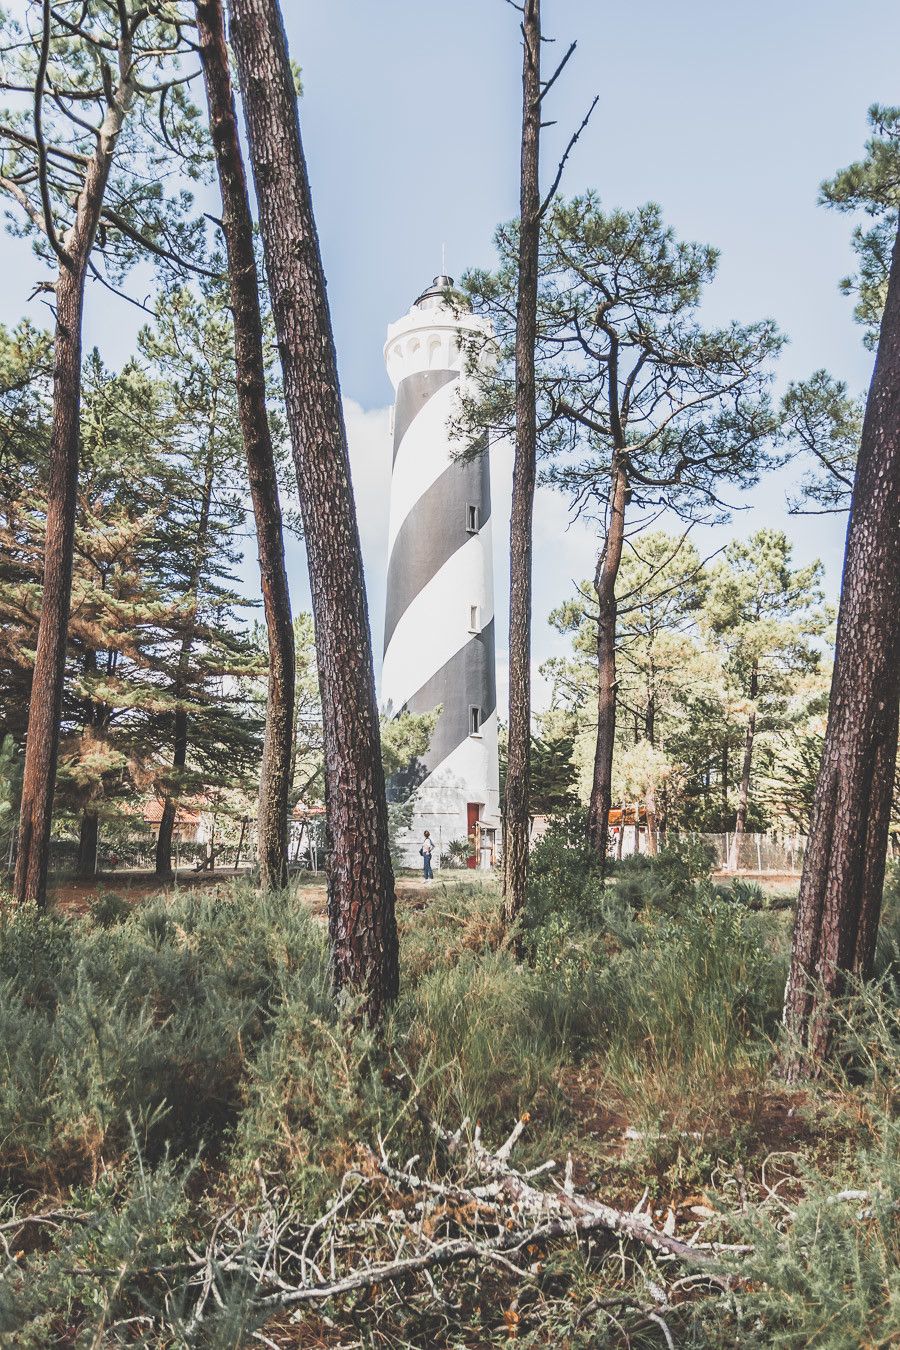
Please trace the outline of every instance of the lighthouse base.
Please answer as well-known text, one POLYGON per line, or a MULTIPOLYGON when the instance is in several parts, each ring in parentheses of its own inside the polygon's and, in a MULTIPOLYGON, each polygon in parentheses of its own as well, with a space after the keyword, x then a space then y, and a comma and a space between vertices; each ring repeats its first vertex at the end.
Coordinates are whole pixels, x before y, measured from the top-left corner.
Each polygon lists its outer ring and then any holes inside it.
POLYGON ((421 864, 420 850, 425 830, 429 831, 434 844, 432 868, 459 866, 488 870, 499 862, 500 837, 499 784, 495 776, 484 771, 496 763, 496 718, 492 717, 484 727, 482 736, 470 736, 422 782, 414 794, 409 828, 401 832, 398 841, 401 866, 419 868, 421 864))

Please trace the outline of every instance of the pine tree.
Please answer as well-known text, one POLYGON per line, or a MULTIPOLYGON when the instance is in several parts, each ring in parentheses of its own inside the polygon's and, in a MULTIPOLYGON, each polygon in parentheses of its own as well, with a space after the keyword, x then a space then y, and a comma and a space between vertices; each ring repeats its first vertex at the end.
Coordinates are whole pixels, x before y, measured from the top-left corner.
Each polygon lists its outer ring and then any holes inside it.
POLYGON ((782 435, 811 462, 811 468, 800 482, 798 494, 788 500, 792 514, 828 514, 848 511, 861 430, 863 410, 861 400, 849 396, 845 382, 833 379, 825 370, 818 370, 805 381, 790 383, 782 401, 782 435))
POLYGON ((531 733, 531 625, 533 508, 537 468, 537 415, 535 381, 535 351, 541 206, 539 156, 541 118, 541 23, 540 0, 525 0, 522 9, 522 110, 520 167, 520 225, 518 240, 514 366, 515 392, 514 421, 515 442, 510 529, 509 704, 503 822, 504 912, 507 923, 512 923, 525 906, 530 842, 529 799, 531 733))
MULTIPOLYGON (((694 546, 684 538, 653 531, 630 541, 624 552, 617 580, 617 706, 624 715, 618 721, 613 766, 613 798, 617 801, 640 799, 645 803, 651 852, 656 850, 657 826, 667 816, 664 788, 674 766, 666 750, 673 732, 685 719, 684 706, 696 687, 701 666, 704 681, 710 669, 696 643, 697 618, 708 585, 705 568, 694 546)), ((551 622, 559 631, 572 633, 577 660, 550 660, 543 669, 553 678, 556 690, 584 710, 596 705, 598 674, 596 652, 599 611, 594 584, 584 581, 575 597, 551 614, 551 622)))
POLYGON ((251 214, 231 82, 222 0, 200 0, 195 7, 209 110, 209 117, 223 204, 222 226, 228 255, 230 290, 234 326, 238 409, 255 518, 263 601, 268 638, 268 692, 265 736, 257 815, 257 850, 262 890, 281 889, 287 884, 288 807, 291 765, 295 661, 290 599, 284 553, 277 472, 266 401, 266 367, 251 214))
POLYGON ((158 660, 171 702, 161 725, 161 741, 171 743, 170 766, 157 768, 156 788, 164 804, 156 845, 156 873, 162 877, 171 873, 173 836, 179 798, 188 797, 246 767, 254 752, 256 730, 246 722, 239 697, 225 683, 261 670, 260 654, 235 624, 235 612, 243 603, 234 579, 246 523, 243 445, 237 406, 233 328, 219 284, 210 282, 199 290, 176 286, 157 301, 157 321, 139 334, 139 351, 160 382, 165 401, 164 415, 170 478, 164 489, 168 509, 158 519, 155 567, 166 574, 169 593, 178 600, 178 621, 169 626, 158 660))
POLYGON ((818 1065, 829 1048, 832 1030, 830 1000, 841 991, 848 970, 864 978, 871 974, 880 911, 897 752, 900 705, 900 496, 900 231, 896 228, 900 203, 900 109, 870 109, 874 132, 865 157, 823 187, 825 201, 842 209, 862 209, 876 222, 869 231, 857 230, 856 241, 863 261, 857 311, 871 338, 878 329, 875 367, 868 395, 851 500, 828 719, 799 894, 785 1002, 785 1021, 798 1050, 788 1063, 789 1074, 818 1065))
POLYGON ((822 567, 820 562, 792 569, 792 547, 783 532, 763 528, 745 541, 733 541, 725 551, 725 560, 712 572, 703 621, 724 652, 727 679, 743 701, 745 722, 737 805, 729 867, 737 870, 751 802, 751 778, 756 737, 781 710, 798 676, 818 670, 821 656, 813 640, 825 632, 830 622, 821 587, 822 567))
POLYGON ((230 0, 231 28, 260 215, 260 224, 284 378, 285 400, 294 456, 310 573, 324 729, 325 792, 328 828, 329 927, 335 988, 359 991, 369 1017, 376 1022, 398 991, 398 946, 384 781, 366 595, 332 330, 297 111, 297 95, 278 0, 230 0))
MULTIPOLYGON (((594 192, 568 201, 557 200, 543 222, 537 324, 537 389, 541 452, 549 460, 548 479, 570 494, 578 510, 599 515, 602 534, 594 581, 597 602, 596 661, 598 670, 597 729, 588 828, 591 845, 605 859, 616 721, 616 586, 631 519, 646 509, 667 508, 687 522, 721 520, 727 514, 718 492, 724 483, 750 486, 773 457, 772 443, 779 423, 767 397, 771 361, 783 343, 771 321, 704 330, 696 317, 704 288, 715 276, 718 254, 708 246, 678 241, 654 204, 631 211, 603 211, 594 192)), ((509 316, 517 271, 517 225, 498 230, 499 269, 493 273, 472 272, 462 280, 475 309, 493 319, 498 363, 480 374, 481 387, 464 412, 469 424, 508 433, 512 425, 511 330, 509 316)))
MULTIPOLYGON (((171 408, 166 387, 132 362, 112 376, 93 352, 85 363, 81 426, 81 469, 76 508, 74 566, 56 792, 58 824, 74 818, 79 838, 78 871, 93 875, 102 823, 132 820, 158 777, 160 742, 178 707, 172 686, 170 651, 181 640, 185 625, 184 599, 171 586, 182 539, 172 532, 174 502, 189 510, 197 487, 170 442, 171 408)), ((46 454, 43 475, 22 462, 4 474, 0 534, 0 610, 5 640, 0 652, 0 671, 7 684, 19 686, 8 710, 19 714, 32 665, 40 608, 41 562, 46 504, 46 454)), ((208 723, 210 754, 192 769, 192 788, 233 783, 254 760, 258 721, 241 701, 237 691, 219 692, 222 673, 261 669, 261 660, 235 636, 218 631, 221 618, 234 627, 224 603, 208 626, 194 616, 192 635, 195 658, 190 670, 194 717, 208 723)), ((3 723, 15 733, 16 722, 3 723)))
MULTIPOLYGON (((16 899, 45 903, 52 805, 61 716, 73 558, 78 464, 84 290, 89 271, 102 276, 95 261, 97 243, 109 276, 119 280, 140 246, 170 260, 176 255, 156 237, 178 228, 180 208, 173 214, 163 206, 158 150, 170 157, 176 141, 190 142, 193 118, 177 58, 190 49, 184 35, 184 15, 174 3, 146 7, 133 0, 99 3, 62 18, 48 0, 42 0, 41 23, 33 33, 4 18, 0 51, 0 88, 31 94, 31 112, 11 113, 0 130, 0 187, 22 211, 23 230, 35 237, 38 254, 55 268, 55 357, 41 615, 32 681, 15 886, 16 899)), ((189 158, 197 148, 189 143, 185 152, 189 158)))

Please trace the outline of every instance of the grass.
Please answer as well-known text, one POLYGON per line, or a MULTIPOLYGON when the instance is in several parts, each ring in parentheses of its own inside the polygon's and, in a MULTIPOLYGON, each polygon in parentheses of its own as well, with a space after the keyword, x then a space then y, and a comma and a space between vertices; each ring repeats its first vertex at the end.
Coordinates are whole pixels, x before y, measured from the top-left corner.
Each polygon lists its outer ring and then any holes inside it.
POLYGON ((665 1345, 667 1332, 681 1345, 881 1346, 900 1338, 895 1109, 900 1066, 896 984, 897 882, 889 883, 876 983, 851 990, 840 1007, 838 1056, 828 1083, 785 1090, 775 1073, 790 916, 747 888, 712 886, 697 859, 672 857, 626 869, 604 890, 573 842, 552 837, 536 851, 521 960, 503 937, 495 883, 439 877, 423 902, 401 905, 402 994, 378 1040, 330 997, 324 929, 297 886, 289 897, 260 898, 245 884, 173 893, 134 907, 101 895, 88 915, 65 917, 4 909, 0 921, 0 1225, 16 1213, 66 1207, 83 1218, 18 1234, 0 1283, 0 1345, 247 1345, 256 1326, 239 1287, 202 1332, 187 1325, 188 1291, 174 1274, 146 1277, 148 1263, 166 1271, 231 1208, 253 1206, 261 1186, 311 1221, 327 1206, 345 1172, 379 1142, 426 1168, 439 1166, 429 1119, 453 1129, 467 1116, 496 1141, 527 1111, 521 1163, 573 1154, 578 1186, 631 1208, 644 1192, 659 1221, 690 1222, 692 1204, 720 1211, 720 1231, 753 1243, 740 1287, 724 1295, 611 1243, 563 1244, 540 1255, 539 1273, 524 1283, 505 1270, 457 1268, 404 1294, 349 1297, 293 1322, 266 1323, 268 1340, 285 1345, 665 1345), (867 1207, 832 1203, 846 1186, 871 1193, 867 1207), (664 1327, 648 1314, 665 1288, 664 1327))

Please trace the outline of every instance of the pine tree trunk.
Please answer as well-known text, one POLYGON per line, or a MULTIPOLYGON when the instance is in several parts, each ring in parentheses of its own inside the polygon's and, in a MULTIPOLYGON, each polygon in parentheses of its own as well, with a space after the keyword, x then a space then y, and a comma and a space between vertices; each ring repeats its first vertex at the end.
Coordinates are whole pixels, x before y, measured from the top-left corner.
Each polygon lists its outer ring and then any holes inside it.
POLYGON ((900 234, 895 242, 875 368, 867 402, 849 520, 827 728, 800 887, 784 1013, 785 1023, 802 1052, 787 1066, 790 1076, 815 1065, 828 1051, 830 1036, 829 1000, 840 992, 847 971, 866 977, 871 971, 883 886, 897 744, 900 695, 900 471, 900 234))
POLYGON ((505 800, 504 917, 510 924, 525 906, 529 852, 529 802, 531 730, 531 622, 533 514, 537 455, 535 355, 540 217, 539 160, 540 112, 540 0, 526 0, 523 13, 523 49, 518 288, 515 351, 515 439, 510 530, 509 712, 505 800))
MULTIPOLYGON (((749 808, 752 762, 755 739, 756 723, 756 711, 754 707, 749 716, 745 734, 745 740, 739 788, 739 795, 731 857, 729 862, 730 870, 737 871, 740 863, 740 849, 742 840, 745 834, 749 808)), ((750 698, 755 699, 758 693, 758 667, 754 665, 751 677, 750 698)))
MULTIPOLYGON (((170 793, 164 799, 156 843, 155 860, 155 875, 161 878, 166 878, 172 876, 172 847, 177 811, 177 800, 170 793)), ((172 766, 176 773, 186 767, 188 742, 188 719, 186 710, 177 707, 174 717, 174 744, 172 766)), ((184 656, 185 644, 183 644, 182 656, 184 656)))
POLYGON ((366 593, 332 330, 286 40, 277 0, 231 0, 231 39, 236 56, 284 379, 285 398, 307 546, 323 719, 330 934, 335 991, 359 991, 371 1020, 377 1021, 398 991, 398 949, 385 791, 366 593))
MULTIPOLYGON (((655 786, 651 785, 646 794, 645 804, 647 827, 647 851, 649 856, 656 856, 658 852, 657 801, 655 786)), ((650 688, 648 692, 645 722, 645 737, 651 746, 655 748, 656 710, 655 697, 653 691, 653 672, 651 659, 650 676, 650 688)))
POLYGON ((206 87, 211 130, 223 205, 222 223, 228 258, 230 289, 235 335, 238 407, 258 543, 262 595, 268 639, 269 663, 266 721, 258 805, 257 834, 261 890, 282 890, 288 879, 288 803, 290 790, 295 672, 294 638, 275 459, 267 414, 265 366, 252 221, 232 88, 221 0, 200 0, 196 7, 198 33, 206 87))
POLYGON ((598 602, 598 614, 596 646, 598 674, 598 722, 588 820, 588 840, 600 859, 602 868, 606 865, 609 813, 612 801, 612 769, 616 719, 617 676, 616 671, 616 638, 617 604, 615 590, 623 550, 627 480, 622 468, 616 464, 613 469, 609 507, 609 520, 605 545, 597 567, 595 586, 598 602))
POLYGON ((54 355, 53 402, 41 613, 31 688, 20 814, 19 841, 14 884, 15 900, 45 906, 49 850, 63 692, 72 577, 78 467, 81 384, 81 336, 86 255, 76 266, 62 266, 56 288, 56 325, 54 355))
POLYGON ((656 856, 658 852, 658 845, 656 799, 655 789, 651 788, 647 791, 645 802, 647 833, 647 852, 649 856, 656 856))
MULTIPOLYGON (((216 451, 214 427, 210 426, 207 439, 205 466, 197 533, 194 543, 193 565, 188 581, 187 593, 197 602, 197 593, 201 583, 209 530, 215 474, 216 451)), ((168 791, 165 797, 156 843, 155 874, 163 879, 172 875, 172 844, 177 812, 177 799, 168 791)), ((189 738, 188 714, 184 706, 176 706, 173 725, 173 747, 172 770, 176 781, 186 766, 189 738)), ((194 637, 190 627, 183 637, 175 679, 174 693, 178 701, 186 696, 194 637)))
POLYGON ((62 703, 72 579, 80 431, 82 326, 85 280, 118 138, 134 94, 132 61, 123 39, 119 64, 123 77, 107 107, 78 197, 74 221, 62 245, 64 253, 55 289, 56 314, 54 348, 53 401, 49 454, 49 471, 41 612, 32 680, 22 788, 14 893, 17 903, 32 902, 45 907, 49 851, 62 703))
POLYGON ((78 856, 75 866, 75 875, 86 881, 97 875, 97 849, 100 842, 100 818, 95 811, 82 811, 81 816, 81 823, 78 830, 78 856))

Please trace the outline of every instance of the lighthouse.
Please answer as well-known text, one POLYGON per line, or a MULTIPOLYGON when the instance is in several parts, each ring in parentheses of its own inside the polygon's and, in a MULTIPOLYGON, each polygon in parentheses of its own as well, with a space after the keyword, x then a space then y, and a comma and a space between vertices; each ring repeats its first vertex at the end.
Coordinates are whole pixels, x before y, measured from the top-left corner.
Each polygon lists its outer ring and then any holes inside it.
POLYGON ((487 443, 475 458, 457 459, 462 446, 450 434, 449 425, 466 378, 460 339, 465 329, 485 331, 485 321, 450 308, 442 298, 452 279, 438 275, 401 319, 389 326, 384 352, 387 370, 395 391, 382 702, 390 713, 440 711, 427 755, 406 774, 406 784, 414 789, 413 821, 403 843, 405 863, 415 865, 423 831, 429 829, 439 858, 451 842, 468 840, 468 866, 489 867, 495 859, 499 833, 499 792, 489 450, 487 443))

